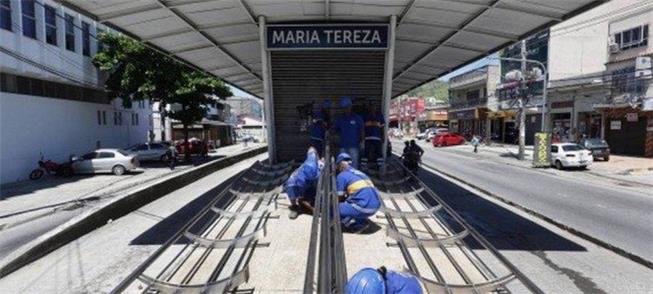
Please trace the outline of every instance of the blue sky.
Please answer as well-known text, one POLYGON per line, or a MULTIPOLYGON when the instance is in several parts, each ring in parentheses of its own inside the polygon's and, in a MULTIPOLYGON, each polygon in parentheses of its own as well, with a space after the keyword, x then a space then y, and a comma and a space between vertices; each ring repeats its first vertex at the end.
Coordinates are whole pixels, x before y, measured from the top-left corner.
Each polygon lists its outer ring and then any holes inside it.
MULTIPOLYGON (((489 64, 499 64, 499 61, 495 59, 490 59, 498 57, 498 53, 489 56, 481 59, 446 75, 438 79, 442 81, 448 81, 452 77, 472 70, 489 64)), ((229 86, 234 96, 247 97, 254 97, 230 85, 229 86)))

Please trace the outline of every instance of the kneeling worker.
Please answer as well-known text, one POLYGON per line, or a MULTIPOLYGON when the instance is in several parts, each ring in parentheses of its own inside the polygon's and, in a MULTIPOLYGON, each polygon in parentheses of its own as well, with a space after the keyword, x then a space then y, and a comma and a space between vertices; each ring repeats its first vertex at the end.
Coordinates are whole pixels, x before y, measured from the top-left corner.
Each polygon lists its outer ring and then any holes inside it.
POLYGON ((317 180, 318 180, 321 168, 317 151, 314 147, 310 147, 307 153, 307 157, 300 167, 295 170, 287 180, 284 186, 284 189, 288 196, 291 203, 289 218, 292 219, 296 219, 301 212, 312 214, 314 213, 313 204, 315 197, 317 180))
POLYGON ((340 216, 342 224, 347 231, 357 233, 366 229, 369 225, 368 218, 376 213, 381 205, 378 193, 372 182, 367 175, 351 166, 351 157, 346 153, 342 153, 338 155, 336 162, 338 174, 337 177, 337 194, 341 202, 339 205, 340 216))

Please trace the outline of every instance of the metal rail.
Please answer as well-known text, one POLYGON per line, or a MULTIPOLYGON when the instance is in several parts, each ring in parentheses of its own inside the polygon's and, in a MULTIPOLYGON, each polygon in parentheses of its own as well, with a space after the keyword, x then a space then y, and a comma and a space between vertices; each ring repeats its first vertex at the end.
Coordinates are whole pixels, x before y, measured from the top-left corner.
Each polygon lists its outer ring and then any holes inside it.
MULTIPOLYGON (((263 235, 272 210, 276 208, 276 201, 281 190, 277 187, 260 191, 240 191, 234 187, 259 188, 268 188, 270 184, 279 184, 279 179, 267 180, 272 174, 263 174, 253 171, 252 167, 258 166, 259 170, 274 169, 284 169, 287 174, 289 163, 269 167, 257 162, 247 170, 238 174, 235 179, 180 229, 119 284, 110 293, 121 293, 139 281, 145 283, 146 287, 139 287, 143 292, 174 293, 220 293, 237 287, 248 280, 249 276, 248 262, 263 235), (174 256, 155 277, 144 274, 146 270, 158 260, 174 244, 185 243, 174 256), (220 261, 216 266, 208 265, 211 273, 204 283, 190 282, 205 264, 213 249, 217 249, 223 250, 220 261), (232 273, 225 278, 221 277, 236 248, 242 249, 232 273), (235 223, 242 223, 233 238, 223 238, 235 223), (247 185, 246 177, 257 178, 258 183, 265 182, 268 186, 259 186, 247 185), (219 203, 223 203, 225 208, 232 206, 239 200, 243 200, 233 211, 215 207, 219 203), (248 204, 254 203, 250 211, 243 211, 248 204), (199 258, 191 259, 191 256, 197 257, 199 252, 199 258), (172 277, 178 277, 172 282, 172 277), (182 265, 186 270, 182 272, 182 265)), ((277 174, 283 178, 285 174, 277 174)))
MULTIPOLYGON (((483 293, 489 291, 501 290, 506 293, 510 291, 504 286, 514 279, 518 279, 527 288, 534 293, 542 293, 540 289, 535 285, 504 257, 486 240, 468 224, 434 192, 399 162, 397 161, 399 168, 413 180, 417 187, 410 187, 414 190, 409 193, 423 203, 427 203, 425 196, 429 197, 437 203, 435 207, 439 207, 432 215, 443 231, 453 235, 446 237, 438 236, 426 222, 424 217, 416 217, 434 239, 424 239, 417 236, 404 214, 397 214, 397 210, 389 210, 404 221, 411 236, 400 233, 386 206, 384 213, 389 225, 388 230, 389 236, 395 238, 410 269, 417 277, 421 279, 425 287, 429 292, 438 293, 483 293), (429 245, 438 245, 442 251, 463 279, 466 284, 450 284, 444 281, 441 275, 429 260, 429 256, 423 248, 429 245), (507 275, 497 277, 489 268, 474 252, 470 250, 463 238, 467 236, 472 237, 492 254, 508 271, 507 275), (472 282, 466 274, 463 268, 456 261, 444 244, 457 247, 470 261, 478 271, 488 281, 477 283, 472 282), (415 266, 414 259, 407 247, 419 247, 437 280, 436 282, 423 276, 415 266), (444 211, 456 224, 465 229, 460 233, 455 234, 448 223, 439 217, 436 211, 444 211), (437 244, 436 240, 447 241, 437 244)), ((402 186, 390 185, 394 188, 399 188, 401 193, 384 193, 385 199, 391 201, 394 207, 399 208, 394 197, 406 199, 402 186)), ((406 201, 412 211, 404 212, 419 214, 425 211, 416 208, 410 201, 406 201)))

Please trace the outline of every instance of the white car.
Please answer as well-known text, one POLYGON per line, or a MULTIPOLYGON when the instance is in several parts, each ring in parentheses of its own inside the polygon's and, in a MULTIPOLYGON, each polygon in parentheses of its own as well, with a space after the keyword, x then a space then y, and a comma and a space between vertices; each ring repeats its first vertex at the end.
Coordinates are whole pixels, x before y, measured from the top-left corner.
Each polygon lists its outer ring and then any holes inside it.
POLYGON ((166 162, 168 158, 167 157, 167 153, 169 146, 165 144, 161 143, 144 143, 142 144, 138 144, 127 148, 126 151, 133 155, 137 156, 139 161, 159 161, 166 162))
POLYGON ((129 154, 123 150, 119 149, 97 149, 78 158, 73 158, 72 168, 75 173, 96 173, 109 172, 120 176, 126 172, 135 170, 139 166, 139 162, 135 155, 129 154))
POLYGON ((431 130, 432 129, 427 129, 423 132, 419 133, 416 135, 416 139, 420 139, 418 140, 425 139, 428 135, 428 134, 431 130))
POLYGON ((557 143, 551 145, 551 164, 555 166, 558 169, 562 169, 568 167, 576 167, 585 168, 589 166, 593 163, 593 157, 591 151, 584 148, 577 144, 573 143, 557 143))
POLYGON ((425 140, 428 142, 432 141, 433 138, 437 135, 445 133, 447 133, 450 131, 446 128, 436 128, 438 129, 431 130, 426 137, 425 140))

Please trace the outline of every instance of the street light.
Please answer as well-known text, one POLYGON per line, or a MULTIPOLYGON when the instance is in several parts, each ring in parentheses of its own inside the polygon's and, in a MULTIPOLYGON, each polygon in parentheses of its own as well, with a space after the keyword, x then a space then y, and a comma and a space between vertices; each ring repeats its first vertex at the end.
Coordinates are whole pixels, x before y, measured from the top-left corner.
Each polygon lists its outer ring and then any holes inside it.
MULTIPOLYGON (((542 70, 543 80, 543 90, 542 97, 543 101, 542 108, 542 120, 541 131, 544 132, 546 131, 546 126, 545 122, 547 99, 548 76, 548 72, 546 66, 542 62, 535 60, 515 58, 497 57, 491 57, 490 59, 510 61, 514 61, 532 63, 536 64, 540 66, 542 70)), ((521 74, 524 75, 524 73, 521 74)))

